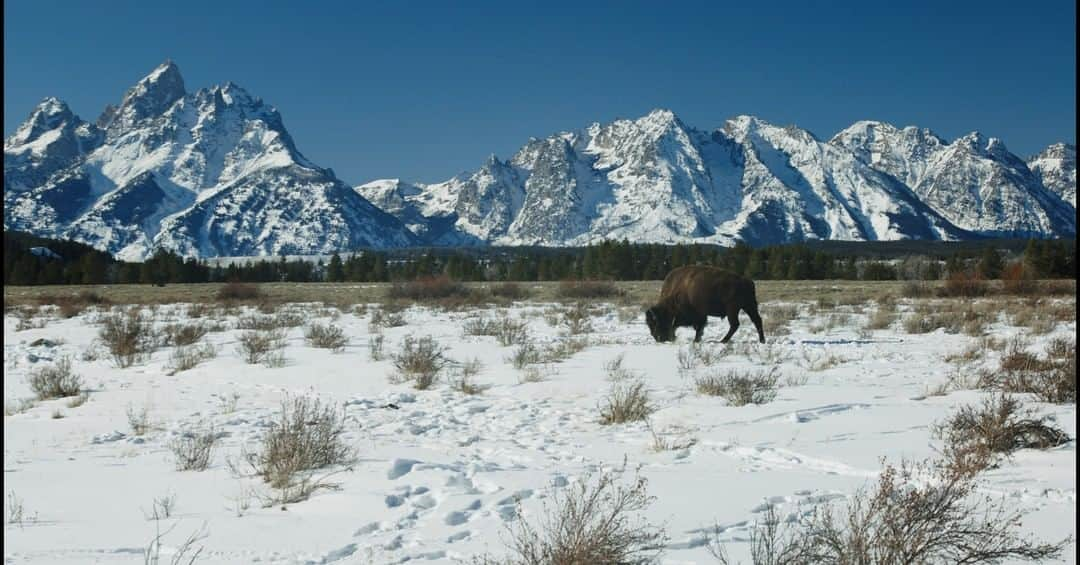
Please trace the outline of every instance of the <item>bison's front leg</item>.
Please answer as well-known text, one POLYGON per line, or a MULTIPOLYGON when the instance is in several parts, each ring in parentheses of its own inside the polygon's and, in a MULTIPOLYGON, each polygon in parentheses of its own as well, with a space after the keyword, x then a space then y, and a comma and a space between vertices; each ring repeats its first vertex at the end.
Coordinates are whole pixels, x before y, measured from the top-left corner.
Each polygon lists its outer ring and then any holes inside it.
POLYGON ((721 341, 723 343, 727 343, 738 328, 739 327, 738 314, 738 307, 729 307, 726 316, 729 322, 729 329, 726 335, 721 341))
POLYGON ((697 343, 701 342, 703 336, 703 332, 705 327, 707 323, 707 319, 703 318, 695 322, 693 326, 696 332, 694 342, 697 343))

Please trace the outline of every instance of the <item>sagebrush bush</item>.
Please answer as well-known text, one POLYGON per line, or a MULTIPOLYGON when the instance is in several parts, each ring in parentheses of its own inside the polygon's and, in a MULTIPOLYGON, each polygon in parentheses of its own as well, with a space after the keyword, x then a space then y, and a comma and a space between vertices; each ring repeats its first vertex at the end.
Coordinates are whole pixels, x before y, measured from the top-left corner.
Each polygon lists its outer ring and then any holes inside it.
POLYGON ((281 329, 274 329, 270 330, 251 330, 241 333, 238 338, 238 349, 245 361, 250 364, 257 364, 262 363, 272 366, 279 365, 283 360, 282 350, 285 346, 285 332, 281 329))
MULTIPOLYGON (((960 472, 945 464, 928 463, 916 464, 902 463, 899 467, 886 465, 872 488, 859 490, 845 505, 819 504, 802 520, 784 525, 774 511, 767 512, 751 542, 752 563, 769 565, 822 564, 895 564, 998 563, 1006 559, 1042 561, 1059 557, 1071 537, 1057 543, 1044 543, 1017 533, 1024 513, 1010 510, 1003 500, 990 496, 978 497, 974 475, 960 472)), ((718 529, 708 547, 723 565, 729 563, 718 529)))
POLYGON ((388 309, 384 307, 373 312, 369 323, 369 327, 373 332, 383 328, 401 327, 407 324, 404 316, 401 312, 388 309))
POLYGON ((588 306, 583 302, 574 302, 572 306, 563 309, 561 315, 561 327, 564 334, 573 336, 588 333, 592 331, 591 317, 588 306))
POLYGON ((311 347, 329 349, 335 352, 342 352, 348 343, 348 339, 341 327, 331 324, 327 324, 313 323, 305 329, 305 339, 311 347))
POLYGON ((129 367, 147 358, 157 346, 157 338, 150 320, 143 316, 140 310, 136 308, 123 312, 115 312, 101 317, 102 328, 99 332, 99 339, 107 347, 114 362, 120 368, 129 367))
POLYGON ((203 338, 209 331, 208 325, 201 323, 174 323, 165 325, 161 329, 162 344, 166 346, 185 346, 194 344, 203 338))
POLYGON ((188 430, 183 432, 169 442, 168 447, 173 455, 176 469, 180 471, 204 471, 209 467, 215 446, 219 439, 217 432, 212 426, 206 429, 188 430))
POLYGON ((996 464, 999 457, 1007 457, 1017 450, 1028 448, 1044 449, 1057 446, 1069 441, 1068 435, 1062 430, 1053 425, 1047 416, 1037 416, 1014 396, 997 394, 986 397, 980 405, 967 405, 962 407, 949 418, 933 427, 934 435, 945 442, 944 452, 950 464, 959 472, 974 472, 996 464))
POLYGON ((83 381, 80 375, 73 373, 71 359, 67 357, 62 357, 54 364, 35 368, 30 372, 29 385, 39 400, 77 396, 82 392, 83 381))
POLYGON ((603 400, 599 409, 600 413, 599 423, 606 425, 617 424, 645 420, 654 410, 645 383, 636 379, 626 379, 613 382, 608 394, 603 400))
POLYGON ((736 370, 730 370, 725 372, 702 375, 695 378, 695 385, 699 393, 714 396, 721 396, 734 406, 742 406, 748 404, 761 404, 769 402, 777 396, 779 376, 775 370, 764 372, 740 372, 736 370))
POLYGON ((402 342, 399 351, 392 356, 394 365, 397 372, 392 377, 393 382, 411 382, 414 388, 425 391, 437 382, 442 371, 448 362, 444 355, 445 350, 432 336, 424 336, 418 339, 407 335, 402 342))
POLYGON ((544 503, 543 517, 529 521, 524 515, 519 501, 515 510, 519 518, 507 523, 509 556, 498 558, 486 555, 476 560, 483 565, 565 565, 610 564, 643 565, 655 562, 665 546, 667 537, 663 530, 648 523, 641 515, 655 499, 647 493, 647 481, 638 475, 628 485, 619 481, 626 465, 622 469, 602 472, 594 480, 591 474, 565 489, 553 489, 550 504, 544 503))
POLYGON ((958 297, 969 298, 985 296, 989 292, 989 287, 985 280, 975 271, 958 271, 949 274, 945 281, 945 284, 936 291, 939 297, 958 297))
POLYGON ((353 461, 355 453, 345 440, 345 413, 331 405, 324 405, 318 398, 299 396, 285 398, 282 402, 280 415, 271 425, 261 442, 261 448, 258 452, 247 454, 246 458, 258 476, 275 488, 286 488, 295 482, 297 474, 303 471, 319 469, 334 465, 347 465, 353 461))
POLYGON ((172 374, 192 369, 200 363, 217 357, 217 349, 213 344, 207 343, 179 346, 173 349, 166 369, 172 374))

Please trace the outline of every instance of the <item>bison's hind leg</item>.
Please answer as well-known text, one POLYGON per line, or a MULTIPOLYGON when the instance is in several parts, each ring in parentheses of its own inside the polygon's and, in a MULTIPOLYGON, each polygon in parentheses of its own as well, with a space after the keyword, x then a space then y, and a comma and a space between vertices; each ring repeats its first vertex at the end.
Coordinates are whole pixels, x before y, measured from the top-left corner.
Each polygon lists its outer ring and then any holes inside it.
POLYGON ((727 343, 739 327, 738 314, 738 307, 729 307, 726 316, 729 323, 729 329, 726 335, 721 341, 723 343, 727 343))

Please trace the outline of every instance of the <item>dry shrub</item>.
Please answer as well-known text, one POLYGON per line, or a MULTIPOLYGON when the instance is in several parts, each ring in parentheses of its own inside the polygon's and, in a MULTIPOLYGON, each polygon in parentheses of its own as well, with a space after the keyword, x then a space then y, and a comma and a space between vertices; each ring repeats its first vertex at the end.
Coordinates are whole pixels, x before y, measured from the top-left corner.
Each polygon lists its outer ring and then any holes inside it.
POLYGON ((58 296, 44 295, 37 300, 41 304, 56 304, 59 315, 64 318, 72 318, 79 315, 89 306, 103 306, 110 303, 106 298, 93 291, 82 291, 73 295, 62 295, 58 296))
POLYGON ((384 328, 388 328, 405 326, 407 323, 404 316, 401 312, 384 307, 384 308, 376 310, 372 313, 369 323, 369 330, 374 332, 384 328))
POLYGON ((969 298, 985 296, 989 290, 988 283, 975 271, 957 271, 959 272, 950 273, 942 287, 938 288, 937 293, 939 297, 958 297, 969 298))
POLYGON ((531 295, 530 291, 523 286, 515 282, 506 282, 490 287, 490 294, 495 297, 513 301, 518 301, 527 299, 531 295))
POLYGON ((261 363, 271 366, 280 366, 284 361, 282 350, 285 346, 285 331, 277 328, 264 330, 249 330, 240 334, 238 338, 238 349, 247 364, 257 364, 261 363))
POLYGON ((150 415, 151 407, 145 403, 141 408, 137 409, 133 405, 128 405, 126 409, 126 414, 129 426, 135 436, 142 436, 152 430, 154 426, 151 420, 150 415))
POLYGON ((1018 261, 1008 265, 1003 271, 1001 276, 1002 282, 1002 291, 1007 294, 1018 295, 1029 295, 1034 293, 1038 287, 1035 274, 1023 261, 1018 261))
POLYGON ((485 335, 494 335, 502 346, 509 346, 523 343, 529 339, 527 321, 523 320, 516 320, 505 314, 497 321, 492 323, 491 332, 485 335))
POLYGON ((208 343, 177 346, 171 353, 167 368, 170 375, 191 369, 204 361, 216 358, 218 352, 216 347, 212 344, 208 343))
MULTIPOLYGON (((1041 561, 1058 557, 1072 538, 1056 543, 1044 543, 1016 533, 1024 513, 1009 510, 1003 501, 989 496, 976 498, 977 486, 973 475, 957 472, 947 465, 902 463, 899 467, 886 464, 873 488, 860 490, 841 509, 829 504, 819 505, 802 521, 784 533, 775 514, 767 515, 758 546, 761 560, 753 563, 783 564, 812 563, 818 564, 969 563, 998 563, 1005 559, 1041 561)), ((720 545, 720 552, 713 551, 724 564, 728 563, 720 545)))
POLYGON ((877 308, 868 318, 864 328, 868 330, 879 330, 888 329, 896 319, 895 311, 882 305, 877 308))
POLYGON ((427 390, 437 381, 442 371, 448 362, 444 355, 445 348, 429 335, 417 339, 412 336, 406 336, 402 342, 400 350, 393 356, 393 363, 397 373, 390 378, 394 383, 411 382, 414 388, 421 390, 427 390))
POLYGON ((798 317, 799 309, 796 305, 765 305, 761 310, 761 314, 763 321, 763 328, 766 334, 770 336, 781 336, 790 334, 789 323, 798 317))
POLYGON ((530 365, 542 363, 544 359, 543 351, 534 343, 529 340, 519 344, 506 360, 511 363, 515 369, 521 370, 530 365))
POLYGON ((475 395, 480 394, 489 387, 476 384, 473 380, 475 376, 481 372, 483 366, 479 359, 474 358, 460 364, 458 368, 458 373, 452 384, 453 389, 468 395, 475 395))
POLYGON ((650 525, 641 515, 655 499, 647 494, 647 481, 638 475, 628 484, 622 484, 619 480, 625 469, 625 463, 622 468, 600 473, 594 483, 592 475, 587 475, 565 490, 553 489, 550 505, 545 501, 543 516, 534 523, 524 517, 519 500, 516 509, 519 519, 507 524, 509 556, 498 558, 483 555, 477 562, 486 565, 564 565, 609 564, 642 565, 656 562, 668 539, 662 529, 650 525))
POLYGON ((152 324, 136 307, 125 312, 115 312, 101 318, 102 328, 99 333, 99 338, 109 350, 115 364, 121 368, 128 367, 149 357, 157 345, 157 337, 154 332, 152 324))
POLYGON ((206 324, 200 323, 191 323, 187 324, 173 323, 165 325, 161 329, 161 336, 162 344, 166 346, 185 346, 195 344, 209 332, 209 328, 206 324))
POLYGON ((217 431, 212 426, 206 429, 188 430, 183 432, 168 443, 168 448, 174 454, 176 470, 181 471, 204 471, 209 467, 212 457, 214 448, 219 439, 217 431))
POLYGON ((305 339, 312 347, 328 349, 335 352, 339 352, 343 351, 349 340, 341 327, 331 324, 327 324, 313 323, 305 329, 305 339))
POLYGON ((263 298, 263 294, 255 284, 238 282, 228 282, 219 288, 216 294, 217 300, 226 302, 237 301, 254 301, 263 298))
POLYGON ((690 371, 694 370, 700 366, 710 367, 724 358, 730 349, 722 347, 715 347, 696 342, 691 342, 690 344, 679 349, 677 353, 677 360, 678 366, 681 371, 690 371))
POLYGON ((998 457, 1003 456, 1007 457, 1017 450, 1028 448, 1043 449, 1058 446, 1070 440, 1064 431, 1049 424, 1050 418, 1046 416, 1036 417, 1032 410, 1025 408, 1017 398, 1009 395, 990 395, 979 406, 965 405, 945 421, 935 424, 933 433, 945 442, 944 453, 950 466, 957 472, 975 472, 996 464, 998 457))
POLYGON ((580 301, 567 308, 562 309, 561 316, 561 326, 565 335, 578 335, 588 333, 592 331, 591 317, 588 306, 583 302, 580 301))
POLYGON ((644 420, 654 411, 645 383, 635 378, 617 380, 612 383, 611 387, 600 408, 600 423, 604 425, 619 424, 644 420))
POLYGON ((1061 404, 1068 403, 1075 403, 1077 391, 1075 341, 1064 338, 1057 338, 1048 344, 1045 357, 1038 357, 1028 351, 1026 342, 1021 339, 1012 340, 1000 362, 999 370, 995 373, 989 373, 985 378, 985 386, 1011 393, 1032 393, 1041 401, 1061 404))
POLYGON ((558 298, 579 300, 582 299, 606 299, 617 298, 623 295, 622 292, 613 281, 599 280, 564 280, 559 285, 557 292, 558 298))
POLYGON ((937 285, 924 281, 906 281, 903 285, 901 291, 901 295, 908 298, 925 298, 933 296, 937 293, 937 285))
POLYGON ((385 336, 381 334, 373 334, 369 339, 368 345, 370 361, 381 361, 384 357, 384 350, 385 336))
POLYGON ((923 334, 932 332, 938 329, 944 329, 946 333, 955 334, 960 332, 963 327, 963 322, 959 317, 951 313, 924 314, 918 313, 912 314, 904 318, 902 324, 906 333, 913 334, 923 334))
POLYGON ((73 373, 71 359, 67 357, 63 357, 54 364, 36 368, 30 372, 29 385, 39 400, 77 396, 81 393, 83 384, 81 376, 73 373))
POLYGON ((734 369, 726 372, 695 377, 695 386, 699 393, 714 396, 720 396, 726 399, 732 406, 742 406, 748 404, 763 404, 771 401, 776 397, 778 388, 779 376, 775 369, 765 372, 749 372, 741 373, 734 369))
POLYGON ((300 396, 283 399, 281 413, 277 420, 272 422, 268 431, 262 439, 260 452, 246 454, 246 459, 258 476, 275 488, 286 489, 295 484, 298 473, 338 465, 348 465, 354 460, 354 450, 345 442, 345 413, 331 405, 325 405, 317 398, 300 396))
POLYGON ((462 284, 444 275, 430 277, 422 277, 411 281, 394 283, 387 291, 387 297, 391 299, 400 299, 416 301, 439 301, 454 298, 467 298, 471 292, 462 284))

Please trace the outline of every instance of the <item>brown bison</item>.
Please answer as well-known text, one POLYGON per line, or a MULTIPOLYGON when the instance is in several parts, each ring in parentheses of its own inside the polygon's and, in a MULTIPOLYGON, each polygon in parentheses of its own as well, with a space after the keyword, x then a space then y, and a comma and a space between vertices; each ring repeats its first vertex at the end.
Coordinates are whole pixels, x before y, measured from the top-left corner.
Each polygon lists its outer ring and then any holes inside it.
POLYGON ((753 281, 726 270, 705 266, 684 266, 672 270, 664 280, 659 302, 646 311, 646 320, 652 335, 659 342, 674 341, 676 328, 690 326, 696 330, 695 342, 700 342, 709 316, 727 317, 730 327, 722 342, 728 342, 739 326, 738 316, 740 309, 747 313, 757 329, 760 342, 764 343, 765 339, 753 281))

